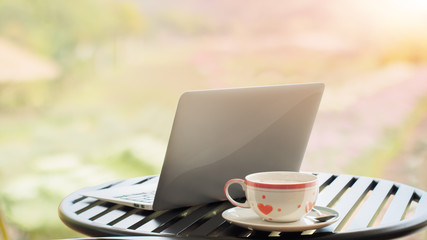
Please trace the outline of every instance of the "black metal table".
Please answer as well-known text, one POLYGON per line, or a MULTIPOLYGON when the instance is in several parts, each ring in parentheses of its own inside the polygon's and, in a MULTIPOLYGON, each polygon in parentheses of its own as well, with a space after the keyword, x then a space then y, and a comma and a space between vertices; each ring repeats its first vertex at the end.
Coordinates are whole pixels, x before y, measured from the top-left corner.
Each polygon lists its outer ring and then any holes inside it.
POLYGON ((143 210, 97 200, 93 198, 83 197, 79 192, 90 189, 97 189, 112 188, 122 185, 141 184, 147 176, 109 183, 94 187, 82 189, 66 197, 59 206, 59 216, 66 225, 81 233, 92 236, 174 236, 192 238, 196 237, 227 239, 239 238, 256 239, 265 239, 269 238, 282 239, 386 239, 404 236, 427 227, 427 192, 407 185, 380 179, 347 175, 339 175, 324 173, 313 173, 319 176, 320 193, 316 205, 330 207, 339 212, 340 216, 339 221, 327 227, 311 231, 282 233, 276 232, 253 231, 230 224, 222 218, 221 213, 225 210, 233 206, 227 202, 222 202, 158 212, 143 210))

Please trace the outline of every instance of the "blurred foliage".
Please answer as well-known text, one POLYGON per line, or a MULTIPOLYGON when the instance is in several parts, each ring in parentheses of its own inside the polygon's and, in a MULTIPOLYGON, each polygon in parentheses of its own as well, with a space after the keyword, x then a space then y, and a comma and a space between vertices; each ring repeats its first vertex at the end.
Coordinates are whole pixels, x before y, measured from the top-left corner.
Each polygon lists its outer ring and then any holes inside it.
POLYGON ((30 48, 43 55, 51 57, 63 65, 74 64, 76 47, 81 44, 93 44, 97 45, 115 38, 125 33, 143 33, 145 28, 145 22, 141 15, 136 10, 134 6, 129 3, 110 0, 102 1, 86 1, 82 0, 72 1, 42 0, 29 1, 23 0, 2 0, 0 3, 0 35, 8 38, 30 48))
MULTIPOLYGON (((379 176, 384 175, 388 164, 390 164, 390 160, 407 150, 405 148, 414 136, 414 135, 421 122, 426 121, 427 107, 427 96, 423 96, 419 101, 416 106, 413 106, 413 110, 410 114, 400 126, 399 128, 386 128, 382 137, 373 148, 367 150, 346 167, 346 171, 352 174, 356 175, 379 176), (367 164, 371 167, 366 168, 367 164)), ((417 184, 415 182, 411 184, 417 184)))
POLYGON ((31 82, 3 83, 0 83, 0 112, 5 112, 13 110, 17 108, 25 107, 35 108, 39 107, 47 103, 51 95, 52 87, 52 83, 43 81, 33 81, 31 82))
MULTIPOLYGON (((158 170, 156 165, 148 164, 147 160, 133 154, 128 144, 117 145, 115 139, 131 139, 135 135, 125 136, 133 129, 113 127, 124 124, 104 109, 88 113, 97 106, 85 106, 85 97, 79 100, 76 94, 83 94, 89 79, 97 78, 87 64, 93 64, 97 51, 103 52, 102 46, 110 44, 122 35, 137 35, 144 34, 146 22, 135 6, 128 2, 107 1, 3 0, 0 3, 0 36, 9 40, 43 57, 54 60, 63 69, 63 74, 56 79, 47 81, 42 79, 35 81, 0 83, 0 111, 4 116, 1 120, 0 133, 0 152, 2 156, 1 164, 8 168, 0 168, 0 208, 6 219, 6 229, 12 239, 43 239, 78 236, 75 232, 65 227, 58 218, 56 209, 62 199, 71 192, 85 186, 124 177, 152 174, 158 170)), ((114 62, 115 54, 107 56, 114 62)))
MULTIPOLYGON (((276 3, 215 1, 207 3, 172 1, 167 2, 153 1, 81 0, 70 1, 56 0, 0 0, 0 36, 39 56, 52 60, 60 66, 61 74, 55 79, 39 79, 27 82, 0 82, 0 164, 7 167, 0 168, 0 210, 3 215, 8 232, 15 239, 46 239, 79 236, 63 224, 57 216, 57 207, 62 199, 71 192, 83 187, 117 179, 158 173, 166 146, 178 97, 184 90, 319 81, 326 82, 329 89, 345 86, 349 91, 341 96, 334 96, 333 104, 367 96, 365 87, 355 94, 354 87, 365 81, 367 85, 371 78, 382 78, 386 83, 390 75, 375 74, 395 63, 404 62, 420 66, 427 62, 427 35, 419 29, 425 29, 424 15, 408 21, 411 12, 407 9, 400 21, 408 24, 399 26, 397 32, 391 23, 393 11, 383 11, 380 24, 376 19, 378 14, 369 4, 364 7, 350 1, 335 1, 330 5, 313 1, 294 3, 287 2, 280 6, 276 3), (345 12, 344 17, 342 9, 354 9, 354 13, 345 12), (392 33, 382 36, 383 28, 392 33)), ((390 158, 402 149, 402 142, 409 138, 405 132, 414 132, 425 115, 425 106, 417 105, 414 113, 406 118, 401 131, 386 129, 384 144, 367 149, 362 158, 379 161, 366 163, 375 167, 370 170, 363 164, 363 169, 350 164, 348 171, 363 174, 378 174, 390 158)), ((335 163, 323 155, 321 165, 328 167, 335 163)), ((379 91, 385 87, 372 84, 379 91)), ((414 67, 410 73, 419 71, 414 67)))

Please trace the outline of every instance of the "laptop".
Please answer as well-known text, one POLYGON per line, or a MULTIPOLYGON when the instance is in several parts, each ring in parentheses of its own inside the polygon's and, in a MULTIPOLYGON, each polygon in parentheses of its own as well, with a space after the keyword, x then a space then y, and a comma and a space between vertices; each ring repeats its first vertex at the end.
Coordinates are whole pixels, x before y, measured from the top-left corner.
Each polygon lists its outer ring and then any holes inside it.
MULTIPOLYGON (((162 168, 160 175, 151 176, 142 184, 85 192, 83 195, 106 201, 148 210, 164 210, 218 201, 226 200, 223 189, 227 180, 234 178, 242 178, 251 173, 265 171, 299 171, 324 89, 324 83, 308 83, 267 86, 193 91, 185 92, 179 100, 162 168)), ((233 197, 243 196, 243 192, 238 189, 231 189, 233 197)))

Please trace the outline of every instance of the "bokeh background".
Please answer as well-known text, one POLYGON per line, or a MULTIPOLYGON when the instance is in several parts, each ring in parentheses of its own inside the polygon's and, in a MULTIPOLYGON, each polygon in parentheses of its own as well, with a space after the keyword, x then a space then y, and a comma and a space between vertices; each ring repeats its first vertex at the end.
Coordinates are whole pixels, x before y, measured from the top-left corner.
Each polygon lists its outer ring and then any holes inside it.
MULTIPOLYGON (((49 239, 82 236, 66 227, 57 216, 57 208, 61 200, 71 192, 83 187, 118 179, 159 173, 163 159, 178 99, 183 92, 188 90, 312 82, 325 82, 326 89, 301 170, 353 174, 389 179, 427 190, 427 21, 427 2, 420 0, 399 1, 395 0, 267 1, 182 1, 80 0, 70 1, 48 0, 0 0, 0 216, 9 239, 49 239)), ((406 239, 427 239, 426 231, 422 231, 406 239)))

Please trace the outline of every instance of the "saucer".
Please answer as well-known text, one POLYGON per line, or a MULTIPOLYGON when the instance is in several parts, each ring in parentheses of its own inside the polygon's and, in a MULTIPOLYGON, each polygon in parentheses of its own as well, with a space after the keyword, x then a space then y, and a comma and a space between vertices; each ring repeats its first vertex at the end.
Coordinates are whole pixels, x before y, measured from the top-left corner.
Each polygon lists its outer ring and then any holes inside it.
POLYGON ((325 207, 315 206, 315 208, 324 214, 333 214, 337 216, 324 222, 318 222, 306 216, 312 216, 314 217, 318 215, 313 211, 308 214, 298 221, 286 223, 274 222, 270 222, 262 220, 257 214, 250 209, 237 207, 231 208, 227 210, 222 213, 223 218, 233 224, 252 230, 270 231, 287 232, 298 232, 315 229, 321 228, 329 225, 335 222, 339 219, 339 214, 334 210, 330 208, 325 207))

